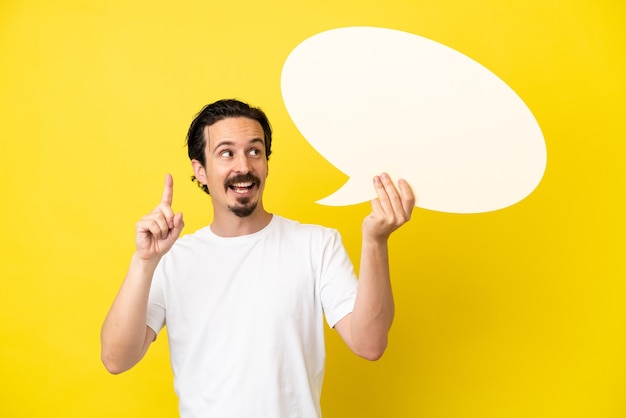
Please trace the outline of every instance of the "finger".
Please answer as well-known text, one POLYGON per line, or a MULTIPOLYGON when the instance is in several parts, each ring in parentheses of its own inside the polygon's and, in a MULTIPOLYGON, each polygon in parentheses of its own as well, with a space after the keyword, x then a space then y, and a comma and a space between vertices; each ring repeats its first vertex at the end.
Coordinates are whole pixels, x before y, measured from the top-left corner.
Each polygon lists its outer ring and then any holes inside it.
POLYGON ((373 215, 374 214, 377 214, 384 213, 384 209, 381 207, 381 203, 379 198, 375 198, 370 201, 373 215))
POLYGON ((170 230, 169 224, 165 218, 160 216, 151 220, 151 222, 147 225, 150 231, 156 238, 165 239, 167 236, 170 230))
POLYGON ((387 213, 391 213, 405 215, 404 208, 399 193, 390 177, 387 173, 382 173, 380 176, 381 186, 382 184, 383 191, 378 193, 381 204, 383 208, 387 213))
POLYGON ((171 232, 178 237, 184 227, 183 214, 181 213, 177 213, 179 214, 176 214, 172 221, 173 225, 171 232))
POLYGON ((402 205, 406 214, 410 216, 415 206, 416 200, 413 192, 411 187, 408 182, 404 179, 399 179, 398 186, 400 190, 400 194, 402 202, 402 205))
POLYGON ((145 217, 137 224, 137 228, 138 232, 148 233, 152 235, 157 238, 163 239, 166 238, 170 230, 168 222, 162 214, 154 214, 153 216, 149 216, 145 217))
POLYGON ((169 206, 173 205, 172 204, 173 194, 173 180, 172 175, 168 173, 165 178, 165 182, 164 187, 162 198, 162 203, 164 203, 169 206))
POLYGON ((167 204, 162 202, 152 211, 152 215, 159 215, 163 216, 167 223, 167 224, 170 229, 174 227, 173 223, 175 214, 172 208, 167 204))
POLYGON ((378 200, 383 200, 387 201, 388 200, 388 196, 383 183, 382 175, 376 175, 378 176, 374 176, 373 181, 374 186, 377 196, 378 200))

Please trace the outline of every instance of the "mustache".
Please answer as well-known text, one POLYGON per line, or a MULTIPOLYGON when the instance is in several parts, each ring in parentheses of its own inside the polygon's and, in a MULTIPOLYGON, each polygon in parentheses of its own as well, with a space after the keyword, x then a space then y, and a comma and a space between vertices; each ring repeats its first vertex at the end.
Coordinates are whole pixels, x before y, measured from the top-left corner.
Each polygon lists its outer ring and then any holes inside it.
POLYGON ((226 189, 233 184, 238 183, 240 183, 251 182, 255 184, 259 184, 260 183, 260 179, 256 176, 250 173, 246 173, 248 174, 239 174, 227 179, 224 181, 224 185, 225 189, 226 189))

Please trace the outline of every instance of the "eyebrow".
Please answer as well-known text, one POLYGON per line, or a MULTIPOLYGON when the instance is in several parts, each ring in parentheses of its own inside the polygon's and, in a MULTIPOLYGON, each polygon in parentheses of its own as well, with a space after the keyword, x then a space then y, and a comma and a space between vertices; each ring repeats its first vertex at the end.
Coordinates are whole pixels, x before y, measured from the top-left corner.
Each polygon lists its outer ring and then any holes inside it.
MULTIPOLYGON (((224 146, 231 146, 235 144, 235 142, 233 141, 228 140, 224 140, 216 144, 214 149, 217 149, 224 146)), ((248 143, 249 144, 261 143, 261 144, 265 145, 265 143, 263 139, 258 137, 256 137, 249 140, 248 143)))

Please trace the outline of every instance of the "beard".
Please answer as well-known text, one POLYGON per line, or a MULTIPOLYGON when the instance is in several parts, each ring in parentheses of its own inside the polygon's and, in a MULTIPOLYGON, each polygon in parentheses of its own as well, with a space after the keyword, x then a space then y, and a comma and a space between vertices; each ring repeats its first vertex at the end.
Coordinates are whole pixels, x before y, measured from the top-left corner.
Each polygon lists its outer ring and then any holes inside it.
MULTIPOLYGON (((242 197, 237 199, 237 205, 229 205, 228 208, 232 213, 241 218, 249 216, 254 212, 258 204, 258 201, 252 201, 250 197, 242 197)), ((260 179, 249 172, 248 174, 242 175, 238 175, 226 180, 224 184, 226 190, 233 184, 250 182, 254 185, 251 187, 259 187, 260 183, 260 179)))
POLYGON ((258 202, 256 201, 251 202, 250 198, 242 198, 238 199, 239 206, 232 205, 228 206, 228 207, 232 213, 241 218, 249 216, 253 213, 257 206, 258 202))

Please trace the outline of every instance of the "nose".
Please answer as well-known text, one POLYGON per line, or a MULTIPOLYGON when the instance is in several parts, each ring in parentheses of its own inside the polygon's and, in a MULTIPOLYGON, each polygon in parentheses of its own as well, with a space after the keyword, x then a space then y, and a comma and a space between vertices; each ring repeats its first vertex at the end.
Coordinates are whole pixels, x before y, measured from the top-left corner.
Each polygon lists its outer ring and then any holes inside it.
POLYGON ((251 165, 248 157, 246 153, 238 153, 235 159, 234 160, 234 164, 233 169, 236 173, 245 174, 249 173, 251 165))

